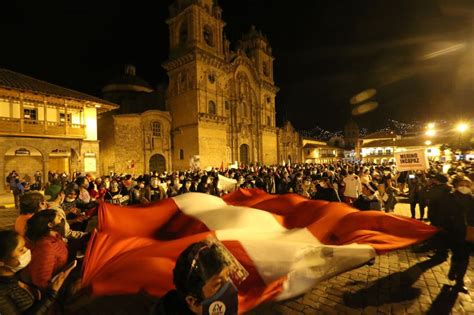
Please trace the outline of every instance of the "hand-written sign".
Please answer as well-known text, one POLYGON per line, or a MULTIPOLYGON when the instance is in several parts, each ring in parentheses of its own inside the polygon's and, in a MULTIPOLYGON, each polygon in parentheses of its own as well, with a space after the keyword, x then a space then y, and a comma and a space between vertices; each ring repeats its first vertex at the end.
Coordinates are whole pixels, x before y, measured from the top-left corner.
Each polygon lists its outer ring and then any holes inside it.
POLYGON ((400 152, 395 152, 395 157, 398 171, 419 170, 425 170, 429 168, 428 159, 424 149, 419 149, 421 150, 416 150, 400 152))

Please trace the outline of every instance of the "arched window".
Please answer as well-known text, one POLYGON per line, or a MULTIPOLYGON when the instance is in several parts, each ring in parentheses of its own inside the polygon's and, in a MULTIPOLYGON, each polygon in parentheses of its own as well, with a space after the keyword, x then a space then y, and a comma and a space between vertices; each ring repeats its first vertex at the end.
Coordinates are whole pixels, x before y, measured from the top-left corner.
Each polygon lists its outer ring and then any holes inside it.
POLYGON ((203 36, 204 40, 208 46, 209 46, 213 47, 214 45, 213 34, 212 29, 209 25, 205 25, 203 31, 203 36))
POLYGON ((270 116, 267 116, 267 125, 270 126, 271 126, 271 120, 270 116))
POLYGON ((180 160, 184 160, 184 150, 182 149, 181 148, 179 152, 180 160))
POLYGON ((151 123, 151 127, 153 135, 154 136, 161 136, 161 125, 159 121, 154 121, 151 123))
POLYGON ((211 100, 208 105, 208 110, 209 114, 216 115, 216 106, 215 102, 211 100))
POLYGON ((179 32, 179 43, 182 45, 186 44, 188 40, 188 29, 187 20, 186 20, 181 23, 181 24, 179 32))

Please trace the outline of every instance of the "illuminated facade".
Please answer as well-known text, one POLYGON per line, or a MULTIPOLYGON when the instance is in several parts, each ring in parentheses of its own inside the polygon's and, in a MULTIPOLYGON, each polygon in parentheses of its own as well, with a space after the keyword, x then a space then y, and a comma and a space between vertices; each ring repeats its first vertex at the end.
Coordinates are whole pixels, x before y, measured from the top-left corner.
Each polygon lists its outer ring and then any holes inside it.
MULTIPOLYGON (((26 175, 31 176, 38 170, 46 177, 49 171, 71 173, 75 171, 80 172, 98 173, 97 164, 99 157, 99 144, 97 136, 97 114, 116 108, 116 105, 92 96, 64 88, 5 69, 0 69, 0 170, 4 179, 14 169, 22 178, 26 175)), ((5 190, 5 181, 0 180, 0 191, 5 190)))
POLYGON ((392 132, 379 132, 367 136, 362 140, 362 144, 360 146, 360 155, 363 163, 377 163, 377 164, 389 162, 395 162, 394 153, 412 150, 422 149, 426 149, 426 153, 429 159, 435 161, 439 160, 442 155, 445 155, 440 150, 442 142, 433 140, 433 141, 428 142, 421 136, 402 137, 392 132))
POLYGON ((273 81, 273 61, 272 50, 267 38, 254 28, 242 37, 236 51, 232 51, 223 31, 225 23, 222 19, 222 10, 214 0, 176 0, 170 7, 170 17, 167 21, 170 33, 170 49, 169 60, 163 64, 169 75, 169 85, 167 93, 167 105, 172 117, 172 139, 173 143, 172 162, 174 168, 181 169, 188 168, 192 159, 199 159, 201 167, 227 165, 236 161, 240 164, 258 163, 271 164, 277 163, 277 128, 275 122, 275 96, 278 90, 273 81))
POLYGON ((345 157, 345 152, 343 148, 332 146, 326 142, 307 138, 303 138, 302 143, 302 152, 303 156, 302 160, 305 163, 328 164, 343 160, 345 157))

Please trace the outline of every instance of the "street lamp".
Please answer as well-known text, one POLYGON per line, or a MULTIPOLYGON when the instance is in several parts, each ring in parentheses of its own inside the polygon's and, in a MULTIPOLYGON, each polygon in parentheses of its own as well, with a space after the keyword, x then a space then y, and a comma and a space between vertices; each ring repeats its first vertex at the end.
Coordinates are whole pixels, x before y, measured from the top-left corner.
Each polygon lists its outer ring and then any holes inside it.
POLYGON ((425 140, 425 145, 428 146, 432 144, 433 143, 429 140, 427 140, 426 142, 425 140))
POLYGON ((432 137, 436 135, 435 124, 434 122, 430 122, 432 123, 428 123, 426 127, 427 131, 426 129, 425 135, 429 137, 432 137))
POLYGON ((426 131, 425 134, 427 136, 432 137, 436 135, 436 131, 434 129, 430 129, 426 131))
POLYGON ((461 139, 464 133, 468 130, 469 126, 467 123, 461 122, 459 123, 458 123, 456 127, 456 131, 460 133, 459 134, 458 140, 460 152, 461 154, 460 159, 463 159, 464 155, 464 153, 462 139, 461 139))
POLYGON ((468 127, 468 124, 464 123, 460 123, 456 126, 456 130, 461 133, 465 133, 463 132, 467 131, 468 127))

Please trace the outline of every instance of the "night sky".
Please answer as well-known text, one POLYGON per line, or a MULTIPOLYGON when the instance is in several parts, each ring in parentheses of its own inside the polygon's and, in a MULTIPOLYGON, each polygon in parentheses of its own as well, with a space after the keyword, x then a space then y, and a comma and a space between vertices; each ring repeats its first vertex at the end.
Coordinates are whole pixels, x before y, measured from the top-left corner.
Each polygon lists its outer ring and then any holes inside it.
MULTIPOLYGON (((341 129, 350 116, 349 97, 367 88, 377 88, 380 107, 371 113, 355 118, 360 126, 374 129, 386 126, 388 117, 405 122, 465 116, 474 112, 473 94, 474 54, 471 47, 474 40, 474 20, 466 10, 454 10, 452 4, 462 0, 318 0, 310 1, 220 0, 227 37, 234 43, 253 24, 269 37, 275 57, 275 82, 281 89, 277 97, 277 121, 291 120, 298 129, 309 129, 319 126, 331 130, 341 129), (450 47, 461 48, 429 59, 423 57, 450 47)), ((115 76, 123 71, 123 64, 131 63, 137 65, 137 73, 154 86, 167 81, 167 75, 160 65, 168 56, 168 29, 165 22, 171 0, 147 1, 102 1, 8 1, 2 4, 0 66, 60 85, 98 96, 102 87, 115 76)))

